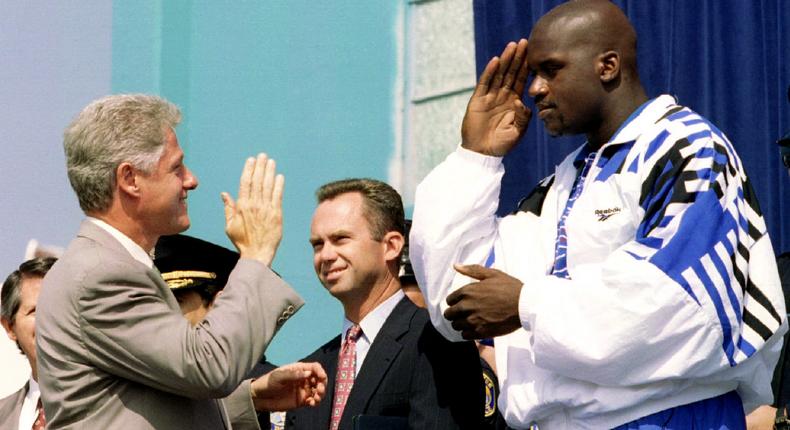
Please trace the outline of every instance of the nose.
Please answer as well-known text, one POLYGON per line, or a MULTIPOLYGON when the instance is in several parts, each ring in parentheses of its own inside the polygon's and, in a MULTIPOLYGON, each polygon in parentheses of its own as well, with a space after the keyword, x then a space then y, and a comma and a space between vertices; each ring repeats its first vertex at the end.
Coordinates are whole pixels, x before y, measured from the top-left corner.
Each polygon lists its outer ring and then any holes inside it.
POLYGON ((183 182, 184 189, 192 190, 196 189, 199 183, 197 178, 192 172, 189 168, 186 168, 185 178, 183 182))
POLYGON ((529 96, 534 99, 541 98, 545 95, 548 90, 545 79, 538 75, 536 75, 533 79, 529 86, 528 91, 529 96))
POLYGON ((330 263, 337 259, 337 254, 332 245, 328 243, 324 243, 319 251, 317 256, 320 264, 328 262, 330 263))

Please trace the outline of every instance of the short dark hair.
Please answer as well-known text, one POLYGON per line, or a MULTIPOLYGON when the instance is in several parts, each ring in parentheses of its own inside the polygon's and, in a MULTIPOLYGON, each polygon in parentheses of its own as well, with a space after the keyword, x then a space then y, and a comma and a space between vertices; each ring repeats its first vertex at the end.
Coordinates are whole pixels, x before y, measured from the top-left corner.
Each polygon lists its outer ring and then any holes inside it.
POLYGON ((21 264, 18 269, 14 271, 8 276, 3 284, 0 296, 0 316, 5 319, 12 325, 14 324, 15 316, 19 309, 20 303, 20 289, 22 281, 26 279, 37 278, 43 278, 57 260, 55 257, 38 257, 26 261, 21 264))
POLYGON ((196 292, 200 297, 202 304, 207 307, 213 302, 221 288, 214 285, 203 285, 202 287, 196 288, 185 289, 175 290, 171 290, 174 295, 177 299, 182 296, 189 292, 196 292))
POLYGON ((341 194, 352 193, 358 193, 363 197, 364 205, 364 213, 369 225, 371 235, 374 240, 381 240, 387 232, 394 231, 404 235, 405 231, 404 211, 401 197, 396 190, 384 182, 367 178, 352 178, 331 182, 323 185, 315 192, 319 204, 327 200, 333 199, 341 194))

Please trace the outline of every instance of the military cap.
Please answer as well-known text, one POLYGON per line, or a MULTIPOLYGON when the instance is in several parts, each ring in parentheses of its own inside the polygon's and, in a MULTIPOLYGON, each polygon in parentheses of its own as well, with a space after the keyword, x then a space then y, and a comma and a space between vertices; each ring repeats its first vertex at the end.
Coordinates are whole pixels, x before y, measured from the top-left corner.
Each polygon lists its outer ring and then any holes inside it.
POLYGON ((238 253, 206 241, 186 235, 179 234, 168 236, 162 236, 156 244, 154 255, 154 264, 160 272, 172 291, 192 289, 210 288, 217 291, 224 288, 230 274, 239 259, 238 253))

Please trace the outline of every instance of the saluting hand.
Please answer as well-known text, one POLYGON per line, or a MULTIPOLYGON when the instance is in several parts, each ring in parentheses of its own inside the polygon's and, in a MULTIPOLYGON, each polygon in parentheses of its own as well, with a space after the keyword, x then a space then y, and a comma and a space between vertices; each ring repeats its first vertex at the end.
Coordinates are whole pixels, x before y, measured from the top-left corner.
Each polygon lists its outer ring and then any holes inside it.
POLYGON ((521 327, 518 308, 519 298, 522 282, 515 278, 499 270, 488 268, 478 265, 457 265, 453 266, 457 272, 478 280, 460 288, 449 295, 446 300, 449 307, 444 313, 444 317, 450 321, 454 329, 460 331, 464 339, 478 339, 494 337, 510 333, 521 327))
POLYGON ((510 42, 499 57, 493 57, 483 71, 468 105, 462 124, 462 147, 486 155, 503 156, 513 148, 526 130, 532 113, 521 101, 528 74, 527 55, 527 39, 521 39, 518 43, 510 42))

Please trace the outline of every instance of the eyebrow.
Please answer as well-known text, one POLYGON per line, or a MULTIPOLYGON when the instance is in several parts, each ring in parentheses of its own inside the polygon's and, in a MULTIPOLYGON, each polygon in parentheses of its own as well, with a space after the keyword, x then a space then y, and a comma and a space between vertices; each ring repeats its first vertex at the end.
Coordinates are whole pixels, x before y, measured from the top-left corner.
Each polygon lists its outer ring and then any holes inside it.
MULTIPOLYGON (((330 239, 337 238, 335 237, 341 236, 345 236, 349 237, 353 236, 352 232, 348 230, 343 229, 339 229, 332 232, 327 235, 330 239)), ((309 242, 312 244, 319 241, 323 241, 324 240, 320 238, 314 236, 309 238, 309 242)))

